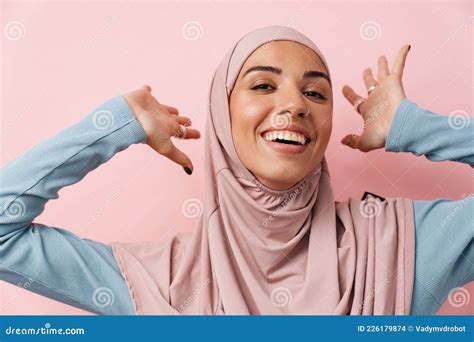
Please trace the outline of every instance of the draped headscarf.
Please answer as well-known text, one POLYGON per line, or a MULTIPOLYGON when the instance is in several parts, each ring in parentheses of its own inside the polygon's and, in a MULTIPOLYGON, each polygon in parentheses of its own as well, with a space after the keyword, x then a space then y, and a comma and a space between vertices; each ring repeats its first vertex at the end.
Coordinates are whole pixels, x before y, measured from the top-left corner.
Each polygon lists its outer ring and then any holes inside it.
POLYGON ((251 53, 264 44, 276 40, 287 40, 300 43, 312 49, 319 56, 329 73, 329 68, 321 52, 309 38, 294 29, 284 26, 270 26, 255 30, 242 37, 227 53, 215 72, 209 94, 205 141, 205 198, 202 215, 196 228, 190 232, 178 234, 168 242, 112 243, 113 252, 125 279, 137 314, 186 314, 209 315, 303 314, 406 315, 410 311, 414 274, 414 224, 412 200, 397 198, 381 199, 369 196, 364 200, 350 199, 344 202, 335 202, 325 156, 319 166, 289 189, 282 191, 272 190, 261 183, 240 161, 233 144, 229 107, 229 96, 242 66, 251 53))

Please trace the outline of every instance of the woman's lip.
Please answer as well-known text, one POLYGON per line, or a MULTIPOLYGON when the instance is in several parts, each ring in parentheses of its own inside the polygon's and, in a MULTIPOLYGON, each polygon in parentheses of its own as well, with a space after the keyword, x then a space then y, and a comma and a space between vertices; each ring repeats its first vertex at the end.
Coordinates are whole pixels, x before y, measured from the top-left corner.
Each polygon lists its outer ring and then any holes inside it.
POLYGON ((277 152, 285 154, 300 154, 305 152, 309 145, 310 144, 303 145, 299 145, 285 144, 266 140, 261 137, 264 143, 265 143, 271 148, 277 152))

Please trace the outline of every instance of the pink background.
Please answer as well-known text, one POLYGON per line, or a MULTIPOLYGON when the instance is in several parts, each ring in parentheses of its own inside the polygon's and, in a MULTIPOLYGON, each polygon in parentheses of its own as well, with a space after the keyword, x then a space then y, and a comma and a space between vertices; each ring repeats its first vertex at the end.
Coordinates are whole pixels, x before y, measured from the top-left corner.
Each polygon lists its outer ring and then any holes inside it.
MULTIPOLYGON (((388 197, 404 197, 416 199, 459 198, 474 191, 472 171, 468 165, 451 162, 435 163, 408 153, 387 153, 380 149, 366 154, 352 150, 338 143, 344 135, 361 129, 361 120, 341 94, 341 88, 346 83, 365 95, 361 74, 365 66, 375 67, 378 55, 386 54, 391 64, 399 48, 406 43, 412 44, 405 71, 404 82, 407 96, 418 104, 439 114, 448 114, 456 110, 472 113, 472 6, 468 0, 434 3, 426 1, 394 2, 224 2, 87 2, 80 3, 56 2, 2 2, 1 73, 1 116, 2 166, 44 139, 77 122, 96 106, 115 96, 147 83, 153 87, 153 93, 160 102, 178 107, 182 115, 190 116, 195 126, 204 133, 206 98, 212 75, 220 60, 235 41, 251 30, 262 26, 278 24, 294 27, 311 37, 324 53, 331 69, 335 93, 334 131, 327 153, 336 199, 341 201, 351 197, 359 198, 366 190, 388 197), (10 21, 18 21, 25 27, 19 40, 8 39, 4 29, 10 21), (202 26, 194 40, 182 33, 183 26, 194 20, 202 26), (375 35, 360 32, 366 22, 375 22, 375 35)), ((199 218, 186 218, 182 213, 182 203, 191 197, 203 200, 203 141, 180 141, 176 143, 194 160, 195 172, 188 177, 179 166, 158 155, 146 145, 134 145, 94 171, 78 184, 62 189, 59 200, 49 202, 44 213, 34 221, 70 230, 81 237, 105 242, 120 241, 167 240, 179 231, 192 230, 199 218)), ((23 289, 1 282, 0 287, 0 314, 89 314, 81 310, 38 296, 23 289)), ((468 304, 455 309, 446 302, 440 314, 468 314, 468 304)), ((472 282, 468 287, 472 298, 474 287, 472 282)))

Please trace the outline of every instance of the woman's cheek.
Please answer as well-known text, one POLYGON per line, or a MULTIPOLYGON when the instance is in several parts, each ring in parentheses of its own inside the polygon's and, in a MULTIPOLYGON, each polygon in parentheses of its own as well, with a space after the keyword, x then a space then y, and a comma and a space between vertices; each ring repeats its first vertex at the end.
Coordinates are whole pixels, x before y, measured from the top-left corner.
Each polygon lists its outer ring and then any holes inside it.
POLYGON ((332 126, 331 122, 328 123, 320 122, 318 128, 316 132, 316 140, 314 148, 315 148, 314 153, 316 155, 324 154, 326 148, 328 144, 331 134, 332 126))

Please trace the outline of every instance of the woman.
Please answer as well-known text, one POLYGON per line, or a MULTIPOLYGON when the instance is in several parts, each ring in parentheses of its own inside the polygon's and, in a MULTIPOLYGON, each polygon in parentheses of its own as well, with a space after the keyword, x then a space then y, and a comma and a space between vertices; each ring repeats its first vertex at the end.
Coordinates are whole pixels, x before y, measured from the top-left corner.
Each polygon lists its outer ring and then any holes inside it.
MULTIPOLYGON (((362 200, 334 201, 324 154, 331 134, 333 105, 331 77, 324 56, 310 39, 289 27, 271 26, 253 31, 242 38, 227 54, 215 73, 211 87, 206 133, 206 201, 201 222, 193 232, 176 236, 167 243, 114 243, 110 246, 80 238, 67 231, 31 222, 42 212, 47 199, 56 198, 60 187, 78 182, 90 171, 133 143, 146 143, 159 153, 182 166, 189 175, 194 170, 189 157, 174 146, 170 138, 198 139, 200 135, 188 118, 180 116, 176 108, 159 103, 151 94, 151 88, 147 86, 110 100, 97 108, 82 121, 36 146, 2 169, 0 278, 11 283, 26 282, 30 291, 100 314, 434 314, 451 290, 474 279, 472 199, 423 201, 369 197, 362 200), (100 118, 105 114, 113 120, 103 128, 100 118)), ((348 135, 341 142, 362 152, 384 147, 388 151, 407 151, 435 160, 452 160, 474 165, 471 122, 463 131, 450 129, 447 118, 421 109, 405 97, 401 80, 409 46, 403 46, 390 72, 385 57, 380 57, 376 81, 369 69, 363 73, 369 96, 365 100, 346 85, 342 93, 365 119, 362 135, 348 135)))

